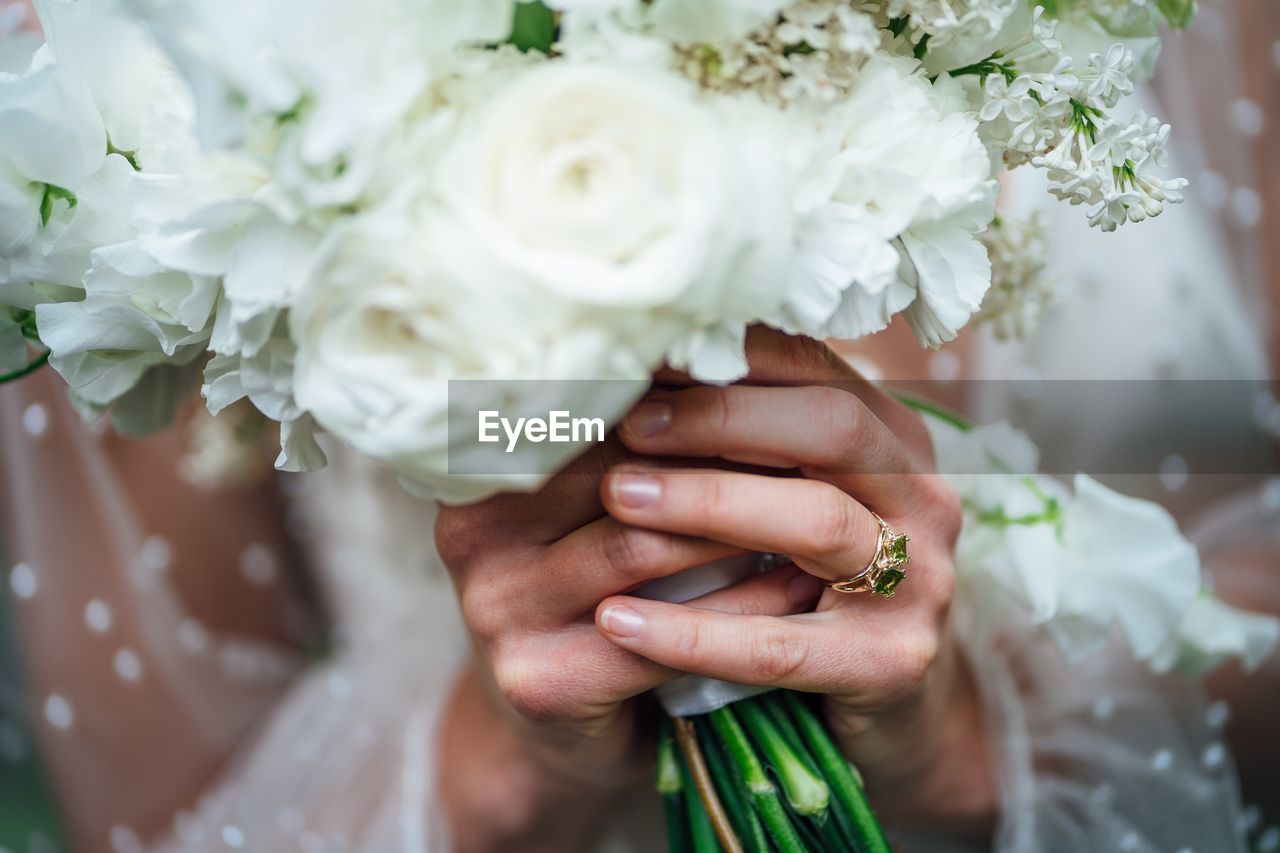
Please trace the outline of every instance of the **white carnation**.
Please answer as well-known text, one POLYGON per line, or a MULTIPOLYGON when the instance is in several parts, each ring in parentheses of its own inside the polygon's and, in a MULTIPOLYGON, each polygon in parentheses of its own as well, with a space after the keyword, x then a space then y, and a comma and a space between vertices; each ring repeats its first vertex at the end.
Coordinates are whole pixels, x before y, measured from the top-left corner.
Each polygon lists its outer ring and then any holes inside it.
POLYGON ((776 320, 782 328, 816 337, 859 337, 884 329, 895 314, 903 310, 921 342, 934 347, 951 338, 978 308, 989 282, 990 266, 976 235, 994 216, 995 183, 991 180, 989 159, 971 118, 946 106, 944 99, 952 96, 919 75, 914 60, 881 56, 869 61, 848 99, 820 117, 822 137, 807 180, 798 195, 799 251, 785 307, 776 320))

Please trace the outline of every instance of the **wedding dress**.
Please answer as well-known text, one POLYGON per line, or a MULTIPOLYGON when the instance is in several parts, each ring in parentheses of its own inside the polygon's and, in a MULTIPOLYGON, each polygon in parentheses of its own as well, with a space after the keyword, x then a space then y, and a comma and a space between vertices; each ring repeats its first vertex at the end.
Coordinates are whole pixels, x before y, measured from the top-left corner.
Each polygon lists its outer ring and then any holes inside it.
MULTIPOLYGON (((447 830, 434 798, 437 724, 453 677, 469 651, 449 580, 432 546, 433 508, 404 494, 386 471, 334 447, 325 473, 286 477, 287 518, 332 629, 323 652, 299 653, 299 638, 311 636, 303 616, 274 632, 254 618, 256 596, 275 601, 286 584, 287 539, 212 498, 191 518, 173 517, 194 500, 172 471, 146 470, 146 457, 82 426, 49 382, 36 379, 0 389, 0 458, 3 462, 6 570, 13 620, 25 653, 23 683, 0 672, 0 761, 38 753, 67 802, 68 837, 92 850, 433 851, 448 849, 447 830), (225 600, 192 594, 192 576, 237 590, 225 600), (155 802, 187 804, 159 814, 155 802)), ((1244 851, 1248 820, 1222 738, 1227 708, 1205 700, 1194 684, 1151 676, 1119 649, 1070 666, 1036 629, 1012 624, 997 644, 980 647, 964 636, 986 703, 1003 804, 994 847, 1002 851, 1155 850, 1244 851)), ((1041 375, 1107 376, 1122 363, 1134 379, 1162 376, 1170 369, 1219 376, 1265 376, 1261 333, 1250 325, 1256 294, 1233 286, 1235 256, 1212 224, 1219 218, 1190 204, 1161 221, 1124 229, 1079 264, 1078 243, 1061 248, 1064 278, 1088 278, 1125 259, 1158 257, 1171 238, 1209 271, 1191 277, 1191 289, 1213 311, 1175 311, 1150 322, 1149 335, 1089 336, 1097 309, 1052 324, 1034 351, 984 344, 970 369, 979 378, 1032 367, 1041 375), (1120 340, 1153 343, 1148 359, 1114 349, 1120 340), (1164 347, 1165 331, 1189 317, 1195 321, 1174 335, 1185 349, 1164 347), (1156 226, 1179 228, 1172 238, 1156 226)), ((1220 504, 1200 531, 1208 564, 1245 530, 1263 539, 1280 536, 1280 501, 1275 488, 1220 504)), ((656 798, 641 790, 612 814, 598 845, 603 850, 657 850, 664 844, 656 798)), ((1126 275, 1124 317, 1140 325, 1143 305, 1161 304, 1163 279, 1126 275)), ((966 849, 965 844, 896 826, 891 833, 914 850, 966 849)), ((978 401, 981 412, 1014 414, 1015 400, 997 394, 978 401)), ((1116 424, 1094 417, 1082 442, 1115 435, 1116 424)))

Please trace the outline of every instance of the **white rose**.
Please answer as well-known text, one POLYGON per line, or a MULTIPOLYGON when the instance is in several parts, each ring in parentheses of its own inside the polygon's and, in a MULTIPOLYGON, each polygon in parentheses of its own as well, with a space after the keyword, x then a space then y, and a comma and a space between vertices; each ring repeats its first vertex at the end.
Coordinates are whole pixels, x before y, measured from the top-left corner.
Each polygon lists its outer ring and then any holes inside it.
MULTIPOLYGON (((516 76, 466 118, 451 147, 443 154, 438 174, 440 199, 458 218, 475 251, 487 257, 512 288, 540 290, 547 298, 580 306, 604 326, 635 325, 659 351, 709 325, 754 319, 781 300, 783 263, 791 240, 785 192, 777 179, 778 159, 761 151, 763 141, 775 138, 766 125, 750 124, 764 113, 743 103, 701 100, 692 84, 672 72, 592 63, 562 62, 537 66, 516 76)), ((723 349, 706 352, 702 363, 722 370, 731 353, 723 349)), ((739 341, 737 358, 729 373, 742 368, 739 341)))
POLYGON ((484 257, 473 257, 452 223, 423 213, 395 209, 355 218, 333 232, 291 317, 290 331, 298 347, 293 390, 298 404, 326 430, 396 470, 413 490, 451 503, 477 500, 501 490, 534 489, 581 448, 583 443, 533 444, 533 457, 521 457, 508 466, 480 468, 471 454, 484 449, 474 443, 478 424, 461 416, 466 407, 451 399, 450 380, 487 380, 493 384, 453 387, 455 396, 471 392, 506 416, 545 416, 554 409, 614 421, 647 386, 650 363, 634 352, 635 337, 564 310, 564 304, 532 289, 511 289, 484 257), (598 378, 609 382, 555 382, 598 378))

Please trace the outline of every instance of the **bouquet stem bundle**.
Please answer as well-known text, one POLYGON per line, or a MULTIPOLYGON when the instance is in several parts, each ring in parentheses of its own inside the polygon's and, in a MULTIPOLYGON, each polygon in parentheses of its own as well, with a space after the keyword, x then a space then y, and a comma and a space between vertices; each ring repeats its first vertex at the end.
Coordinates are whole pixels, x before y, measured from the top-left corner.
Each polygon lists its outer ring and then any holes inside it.
POLYGON ((755 853, 817 851, 861 853, 889 853, 891 848, 866 799, 857 771, 840 753, 820 719, 800 695, 789 691, 776 691, 742 700, 704 715, 664 719, 658 748, 657 787, 665 801, 671 853, 755 853))

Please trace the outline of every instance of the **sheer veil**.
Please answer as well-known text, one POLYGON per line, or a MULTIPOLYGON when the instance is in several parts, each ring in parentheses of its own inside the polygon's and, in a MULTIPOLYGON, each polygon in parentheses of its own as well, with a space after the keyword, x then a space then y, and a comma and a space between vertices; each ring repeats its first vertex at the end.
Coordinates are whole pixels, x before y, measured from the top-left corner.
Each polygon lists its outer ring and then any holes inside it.
MULTIPOLYGON (((135 446, 82 425, 48 376, 0 388, 4 571, 23 657, 23 675, 0 672, 0 718, 28 718, 25 747, 39 751, 62 807, 69 842, 76 849, 187 849, 434 851, 448 848, 434 800, 436 723, 467 646, 449 582, 432 545, 433 508, 404 495, 385 472, 335 447, 329 471, 283 480, 284 502, 261 490, 203 493, 177 474, 187 437, 177 433, 135 446), (331 628, 322 647, 316 646, 315 599, 331 628), (307 567, 314 591, 295 581, 294 558, 307 567)), ((1263 229, 1280 197, 1265 188, 1258 134, 1280 111, 1247 91, 1278 92, 1276 64, 1256 64, 1240 42, 1246 0, 1204 3, 1197 28, 1168 42, 1149 111, 1175 124, 1177 165, 1194 181, 1185 208, 1104 242, 1085 232, 1079 209, 1045 208, 1060 239, 1053 261, 1075 291, 1032 343, 980 345, 971 370, 978 379, 1033 375, 1081 378, 1267 378, 1272 317, 1263 229)), ((1223 711, 1190 688, 1157 681, 1115 657, 1091 667, 1069 667, 1028 635, 1009 635, 1005 648, 974 650, 999 749, 1006 817, 995 844, 1001 850, 1243 849, 1238 795, 1221 739, 1223 711)), ((1280 489, 1245 491, 1206 509, 1197 531, 1210 564, 1229 572, 1228 547, 1245 532, 1280 531, 1280 489)), ((606 849, 655 849, 661 828, 653 804, 642 797, 620 809, 601 844, 606 849)), ((1070 424, 1080 442, 1141 440, 1143 425, 1045 409, 1050 421, 1070 424)), ((1263 441, 1280 434, 1280 406, 1273 397, 1252 410, 1263 441)), ((978 414, 995 418, 1015 412, 1017 402, 991 382, 978 414)), ((1026 210, 1033 192, 1016 177, 1010 203, 1026 210)), ((949 849, 946 840, 920 839, 927 849, 949 849)))

